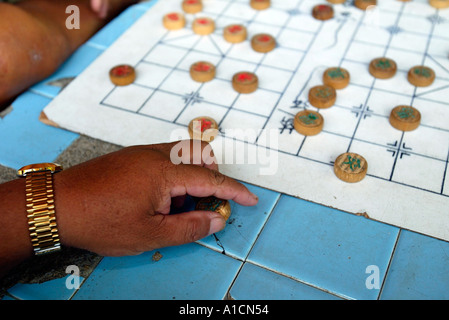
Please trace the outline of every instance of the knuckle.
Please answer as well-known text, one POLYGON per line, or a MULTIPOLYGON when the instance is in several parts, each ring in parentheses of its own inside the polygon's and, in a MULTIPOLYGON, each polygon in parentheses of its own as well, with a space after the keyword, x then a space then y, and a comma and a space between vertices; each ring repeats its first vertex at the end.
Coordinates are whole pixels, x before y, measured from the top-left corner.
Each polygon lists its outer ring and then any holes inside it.
POLYGON ((226 178, 226 176, 217 171, 213 170, 210 170, 209 173, 210 181, 211 181, 213 185, 219 185, 223 184, 226 178))
POLYGON ((145 250, 149 248, 156 248, 161 247, 167 237, 167 230, 168 226, 165 214, 151 217, 145 224, 143 229, 144 231, 142 234, 145 240, 142 244, 146 246, 145 250))
POLYGON ((200 238, 200 231, 199 233, 200 228, 199 224, 195 221, 193 221, 187 225, 184 231, 184 238, 187 243, 193 242, 199 240, 200 238))

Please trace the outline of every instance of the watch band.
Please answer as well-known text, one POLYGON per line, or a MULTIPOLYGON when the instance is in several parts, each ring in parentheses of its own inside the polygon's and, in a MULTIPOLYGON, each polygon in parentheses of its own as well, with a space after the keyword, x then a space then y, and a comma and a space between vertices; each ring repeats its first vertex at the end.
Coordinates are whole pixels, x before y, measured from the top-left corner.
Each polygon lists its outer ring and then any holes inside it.
POLYGON ((34 171, 26 173, 26 208, 30 234, 33 249, 36 255, 44 254, 60 250, 61 249, 58 230, 56 221, 53 184, 53 171, 44 168, 43 171, 34 171))
POLYGON ((30 235, 33 248, 36 255, 52 252, 60 249, 60 244, 58 231, 56 222, 55 211, 53 187, 53 179, 51 171, 42 171, 38 172, 31 172, 26 175, 26 206, 30 235))

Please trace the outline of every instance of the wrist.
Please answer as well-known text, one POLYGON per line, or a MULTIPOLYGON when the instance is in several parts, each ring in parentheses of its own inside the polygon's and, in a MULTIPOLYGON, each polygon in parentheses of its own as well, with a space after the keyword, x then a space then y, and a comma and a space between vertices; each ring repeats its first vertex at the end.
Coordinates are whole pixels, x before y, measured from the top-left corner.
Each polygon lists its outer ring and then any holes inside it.
POLYGON ((82 199, 71 199, 77 192, 71 188, 71 186, 66 183, 65 174, 67 172, 61 172, 53 176, 53 183, 55 195, 56 217, 61 245, 65 247, 70 247, 77 246, 72 242, 71 230, 75 228, 77 224, 76 219, 76 215, 71 215, 70 212, 76 212, 82 210, 76 206, 82 199))
POLYGON ((53 178, 54 174, 62 170, 62 166, 54 163, 40 163, 25 166, 18 170, 17 174, 25 180, 26 215, 28 220, 28 228, 34 252, 38 255, 54 252, 60 250, 60 244, 58 228, 56 220, 55 200, 54 193, 53 178))

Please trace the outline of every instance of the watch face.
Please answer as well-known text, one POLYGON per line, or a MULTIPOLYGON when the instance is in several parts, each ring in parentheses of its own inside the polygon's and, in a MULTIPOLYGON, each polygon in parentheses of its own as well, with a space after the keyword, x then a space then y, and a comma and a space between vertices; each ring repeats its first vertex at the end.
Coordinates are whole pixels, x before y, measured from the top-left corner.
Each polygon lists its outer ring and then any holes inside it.
POLYGON ((33 164, 25 166, 18 170, 18 175, 20 176, 24 176, 28 173, 33 172, 46 171, 50 171, 53 173, 60 171, 63 169, 61 165, 54 163, 41 163, 37 164, 33 164))

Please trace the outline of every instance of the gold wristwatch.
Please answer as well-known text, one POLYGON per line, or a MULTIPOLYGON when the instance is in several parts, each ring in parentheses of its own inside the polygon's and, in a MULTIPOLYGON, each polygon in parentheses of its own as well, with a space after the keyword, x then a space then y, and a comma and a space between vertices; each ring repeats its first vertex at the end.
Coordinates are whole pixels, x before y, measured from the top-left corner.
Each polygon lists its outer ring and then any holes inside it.
POLYGON ((39 163, 25 166, 18 170, 17 174, 21 177, 26 177, 26 209, 30 234, 32 244, 35 255, 39 255, 57 251, 61 249, 58 230, 56 221, 55 208, 53 185, 53 174, 62 170, 62 166, 52 163, 39 163))

